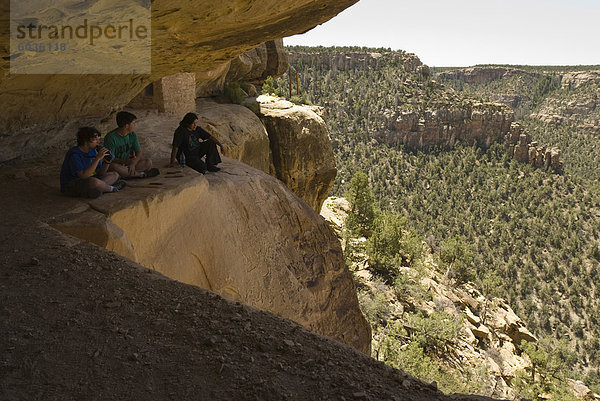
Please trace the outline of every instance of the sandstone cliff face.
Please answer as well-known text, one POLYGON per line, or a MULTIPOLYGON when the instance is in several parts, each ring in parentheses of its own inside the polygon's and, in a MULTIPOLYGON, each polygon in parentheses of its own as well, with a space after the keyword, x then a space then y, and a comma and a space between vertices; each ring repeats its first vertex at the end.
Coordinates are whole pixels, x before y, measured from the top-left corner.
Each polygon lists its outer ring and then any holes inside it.
MULTIPOLYGON (((180 72, 196 72, 209 75, 234 58, 266 41, 291 35, 305 31, 331 18, 358 0, 330 1, 264 1, 242 0, 231 2, 198 1, 193 4, 182 0, 157 0, 152 2, 152 73, 148 75, 9 75, 9 24, 2 24, 0 48, 0 102, 3 106, 3 112, 0 116, 0 161, 15 158, 37 148, 59 143, 64 138, 56 138, 51 130, 60 127, 67 121, 82 117, 103 118, 127 104, 148 84, 162 77, 180 72)), ((9 15, 9 1, 1 1, 0 12, 6 19, 9 15)))
MULTIPOLYGON (((323 105, 329 105, 333 109, 341 109, 350 116, 357 107, 364 114, 377 115, 369 119, 368 130, 379 140, 392 146, 403 145, 409 148, 418 149, 436 146, 451 147, 458 141, 477 144, 487 147, 492 143, 503 138, 515 116, 511 109, 500 103, 478 101, 459 94, 455 91, 431 79, 431 69, 422 63, 414 54, 403 52, 359 52, 330 49, 311 53, 293 52, 289 54, 290 64, 304 71, 326 71, 326 79, 341 79, 335 75, 347 70, 343 77, 354 76, 365 77, 365 82, 373 82, 375 76, 370 71, 374 70, 386 77, 393 76, 396 81, 385 93, 373 93, 374 87, 358 88, 346 84, 343 89, 338 87, 339 94, 332 99, 321 99, 323 105), (371 97, 367 98, 366 93, 370 93, 371 97), (346 91, 347 97, 340 91, 346 91)), ((338 112, 338 119, 342 119, 343 112, 338 112)))
POLYGON ((295 105, 290 102, 267 96, 262 96, 258 98, 260 105, 259 115, 268 132, 273 163, 273 170, 272 174, 281 180, 316 211, 320 210, 323 202, 327 197, 332 187, 337 172, 333 150, 328 131, 324 122, 318 115, 309 108, 295 105))
POLYGON ((269 145, 269 139, 266 129, 257 116, 250 110, 243 106, 232 104, 220 104, 204 99, 197 99, 197 112, 199 119, 199 125, 225 144, 228 150, 227 156, 243 162, 268 174, 271 168, 271 155, 269 145))
POLYGON ((563 74, 561 82, 561 89, 553 93, 546 97, 540 106, 531 116, 549 124, 569 124, 582 128, 596 135, 600 130, 599 122, 600 114, 600 71, 579 71, 563 74))
POLYGON ((450 80, 457 80, 471 84, 483 84, 498 80, 512 76, 523 75, 527 75, 538 78, 540 74, 525 71, 513 68, 496 66, 491 66, 489 67, 472 67, 455 70, 441 72, 435 75, 435 78, 443 81, 450 80))
POLYGON ((161 175, 151 183, 132 181, 129 190, 114 196, 90 201, 91 210, 74 214, 62 222, 53 225, 61 231, 86 239, 177 280, 209 289, 229 299, 237 300, 295 321, 316 332, 330 336, 368 353, 370 346, 370 328, 359 310, 353 281, 345 265, 338 240, 323 220, 279 181, 246 165, 226 159, 223 173, 202 176, 186 168, 182 173, 161 175))
POLYGON ((374 53, 356 52, 343 52, 332 56, 326 53, 322 54, 294 52, 288 54, 290 64, 301 62, 306 65, 317 65, 331 69, 343 71, 353 69, 365 69, 369 67, 377 68, 383 57, 393 57, 395 63, 406 72, 414 72, 420 68, 425 70, 424 75, 429 75, 429 71, 415 54, 406 52, 384 53, 372 52, 374 53))
POLYGON ((435 108, 430 108, 425 111, 408 111, 400 109, 388 119, 388 131, 382 134, 381 139, 390 144, 400 143, 410 148, 422 148, 434 146, 452 147, 458 141, 469 143, 476 143, 487 148, 494 142, 502 138, 509 129, 515 115, 507 108, 499 104, 471 101, 465 104, 459 105, 449 102, 444 105, 439 105, 435 108))

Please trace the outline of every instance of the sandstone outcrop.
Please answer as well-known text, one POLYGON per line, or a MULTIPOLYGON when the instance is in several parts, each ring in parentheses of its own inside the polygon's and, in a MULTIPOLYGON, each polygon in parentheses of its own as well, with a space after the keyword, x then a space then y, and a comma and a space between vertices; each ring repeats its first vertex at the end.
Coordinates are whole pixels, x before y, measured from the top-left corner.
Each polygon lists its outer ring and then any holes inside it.
POLYGON ((510 130, 505 136, 505 149, 509 155, 519 162, 524 163, 528 163, 537 168, 541 168, 545 170, 551 169, 559 173, 562 169, 562 162, 560 158, 561 153, 559 148, 553 147, 540 146, 537 141, 532 141, 531 137, 524 127, 519 123, 512 123, 510 130))
POLYGON ((259 85, 269 76, 277 77, 283 74, 288 68, 288 57, 283 44, 283 39, 276 39, 262 44, 254 49, 247 51, 231 62, 230 68, 227 74, 226 80, 231 82, 236 81, 243 81, 259 85))
MULTIPOLYGON (((151 2, 152 26, 151 75, 10 75, 9 24, 2 24, 0 48, 0 100, 3 110, 0 120, 0 161, 16 158, 37 148, 60 144, 66 137, 55 137, 56 129, 64 125, 65 121, 86 117, 105 118, 114 110, 118 110, 131 101, 147 85, 165 76, 181 72, 193 72, 210 75, 241 54, 267 41, 303 32, 331 18, 358 0, 326 1, 317 2, 306 0, 292 2, 271 0, 261 1, 242 0, 234 3, 200 0, 193 4, 180 0, 158 0, 151 2)), ((0 5, 0 14, 7 18, 9 14, 9 2, 3 1, 0 5)), ((60 3, 52 5, 57 8, 62 7, 60 3)), ((73 8, 63 7, 71 12, 73 8)))
POLYGON ((361 52, 350 51, 346 52, 342 52, 333 56, 326 52, 324 54, 312 53, 293 52, 288 54, 290 64, 301 62, 306 65, 318 65, 330 69, 343 71, 353 69, 365 69, 369 67, 377 68, 382 57, 393 57, 395 63, 401 66, 407 72, 414 72, 421 68, 421 74, 429 77, 430 72, 428 67, 423 65, 418 56, 412 53, 397 51, 392 53, 384 52, 373 52, 369 53, 361 52))
POLYGON ((562 76, 561 85, 564 88, 576 89, 588 83, 592 82, 596 82, 600 81, 600 70, 594 70, 592 71, 580 71, 570 72, 566 73, 562 76))
POLYGON ((316 211, 320 211, 322 203, 327 197, 330 191, 337 172, 333 150, 328 131, 322 118, 308 108, 296 105, 287 101, 268 96, 261 96, 257 99, 260 105, 259 115, 265 126, 269 136, 274 171, 273 175, 281 180, 316 211))
POLYGON ((283 39, 275 39, 277 40, 268 41, 260 45, 254 49, 249 50, 243 53, 236 58, 217 67, 212 71, 196 73, 196 78, 199 83, 195 93, 199 97, 206 97, 216 95, 221 93, 226 82, 236 82, 240 81, 249 83, 260 86, 268 76, 278 77, 284 73, 288 67, 288 55, 284 48, 283 39))
POLYGON ((436 74, 435 78, 443 81, 452 80, 456 80, 471 84, 484 84, 512 76, 529 75, 537 78, 540 74, 508 67, 496 66, 490 66, 488 67, 471 67, 448 71, 444 71, 436 74))
POLYGON ((388 118, 388 131, 381 134, 381 138, 387 143, 392 144, 400 143, 410 148, 415 148, 419 149, 434 146, 451 147, 458 141, 471 144, 476 143, 487 148, 493 143, 503 138, 514 118, 512 111, 503 105, 495 103, 483 103, 469 100, 466 104, 458 106, 450 102, 423 111, 415 110, 408 110, 400 108, 388 118))
POLYGON ((268 174, 271 168, 271 158, 268 133, 260 120, 251 110, 243 106, 232 104, 221 104, 205 99, 197 99, 197 112, 199 119, 199 125, 218 138, 227 146, 227 156, 243 162, 268 174))
MULTIPOLYGON (((199 118, 199 125, 208 131, 226 145, 228 157, 240 161, 265 172, 270 173, 270 153, 268 136, 264 127, 258 117, 246 107, 233 104, 221 104, 205 99, 197 99, 195 111, 199 118)), ((141 146, 144 152, 159 160, 169 157, 171 150, 171 144, 173 133, 178 126, 183 115, 159 113, 156 109, 127 109, 137 116, 136 128, 141 146)), ((97 126, 104 134, 116 126, 114 118, 97 126)), ((70 126, 66 133, 70 135, 70 142, 73 143, 73 133, 77 131, 75 126, 70 126)))
POLYGON ((202 176, 190 170, 167 172, 146 185, 144 181, 132 182, 128 191, 118 195, 90 201, 91 209, 54 223, 59 230, 95 243, 177 280, 209 289, 229 299, 240 301, 295 321, 314 331, 337 339, 368 353, 370 348, 370 328, 359 310, 353 281, 345 265, 339 242, 325 222, 277 179, 238 162, 226 160, 223 173, 202 176))

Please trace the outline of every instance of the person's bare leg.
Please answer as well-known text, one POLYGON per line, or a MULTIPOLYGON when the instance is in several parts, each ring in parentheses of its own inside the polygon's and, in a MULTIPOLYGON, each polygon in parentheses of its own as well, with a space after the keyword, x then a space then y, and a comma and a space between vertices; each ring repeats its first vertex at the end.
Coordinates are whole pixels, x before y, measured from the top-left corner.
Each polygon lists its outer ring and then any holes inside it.
POLYGON ((102 192, 110 192, 111 190, 110 185, 115 182, 118 177, 117 173, 108 173, 101 179, 93 177, 90 178, 89 186, 92 189, 100 190, 102 192), (107 179, 107 181, 103 180, 107 179))
POLYGON ((152 163, 151 159, 141 159, 136 165, 136 172, 146 171, 152 167, 152 163))
POLYGON ((104 176, 99 179, 110 186, 111 185, 115 183, 119 178, 119 174, 115 172, 107 172, 104 176))
POLYGON ((137 177, 141 177, 141 171, 144 171, 139 169, 139 162, 136 166, 136 171, 134 175, 129 175, 129 170, 127 166, 123 164, 116 163, 112 163, 109 168, 109 172, 115 172, 122 177, 127 178, 137 177))

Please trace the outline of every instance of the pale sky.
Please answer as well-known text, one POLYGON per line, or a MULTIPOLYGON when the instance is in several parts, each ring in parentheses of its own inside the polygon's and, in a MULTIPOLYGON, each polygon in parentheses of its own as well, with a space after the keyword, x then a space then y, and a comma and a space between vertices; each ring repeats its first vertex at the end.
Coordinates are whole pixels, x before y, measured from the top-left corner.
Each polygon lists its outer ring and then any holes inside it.
POLYGON ((335 46, 352 45, 374 47, 383 47, 415 53, 428 66, 469 66, 479 64, 564 65, 585 65, 600 64, 600 0, 365 0, 361 0, 331 20, 302 35, 297 35, 284 39, 285 45, 335 46))

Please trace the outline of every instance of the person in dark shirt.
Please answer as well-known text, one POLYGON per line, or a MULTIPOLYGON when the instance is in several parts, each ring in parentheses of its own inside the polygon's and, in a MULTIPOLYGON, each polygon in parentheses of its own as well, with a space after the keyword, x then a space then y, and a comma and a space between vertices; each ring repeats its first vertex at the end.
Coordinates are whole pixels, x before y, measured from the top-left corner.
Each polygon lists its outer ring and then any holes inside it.
POLYGON ((187 113, 180 123, 179 127, 175 130, 172 145, 172 149, 169 166, 172 167, 176 166, 176 159, 180 160, 181 154, 185 155, 186 165, 203 174, 207 171, 216 172, 221 169, 216 165, 222 161, 216 146, 218 146, 224 155, 226 151, 225 146, 216 138, 212 136, 205 130, 198 126, 198 116, 193 113, 187 113), (205 161, 201 160, 205 155, 205 161))
POLYGON ((99 141, 100 133, 96 128, 90 127, 82 127, 78 130, 77 137, 77 146, 72 147, 66 154, 61 168, 60 177, 60 183, 61 191, 69 196, 95 198, 99 197, 104 192, 117 192, 125 186, 125 182, 119 179, 118 173, 114 172, 108 172, 109 163, 102 163, 103 159, 108 156, 110 152, 107 148, 102 148, 97 151, 99 141))

